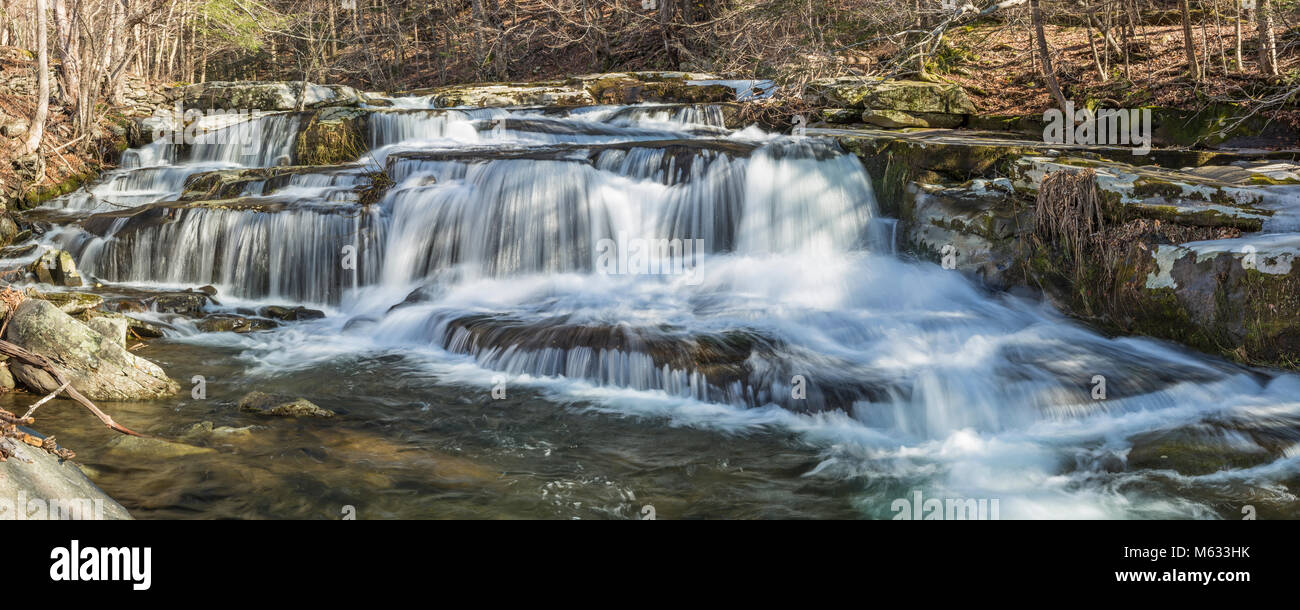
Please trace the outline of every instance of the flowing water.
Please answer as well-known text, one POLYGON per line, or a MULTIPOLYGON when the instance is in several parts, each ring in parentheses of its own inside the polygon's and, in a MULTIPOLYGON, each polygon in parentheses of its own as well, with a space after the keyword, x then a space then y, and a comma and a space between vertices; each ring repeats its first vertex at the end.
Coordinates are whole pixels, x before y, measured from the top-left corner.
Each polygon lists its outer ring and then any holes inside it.
POLYGON ((1299 516, 1300 377, 1234 366, 1157 340, 1102 337, 1037 302, 985 291, 958 274, 893 253, 894 221, 880 217, 861 163, 828 140, 726 130, 716 106, 662 106, 470 110, 425 108, 427 99, 408 98, 366 119, 370 150, 358 164, 272 173, 240 184, 237 201, 171 203, 198 172, 291 165, 298 114, 270 114, 226 129, 220 142, 183 147, 161 141, 127 153, 124 168, 40 211, 53 225, 44 242, 70 250, 103 294, 131 295, 212 284, 219 290, 214 312, 302 303, 329 315, 257 333, 198 333, 190 321, 154 312, 142 314, 170 329, 138 354, 159 363, 187 389, 174 400, 108 405, 118 419, 137 430, 215 450, 183 459, 126 454, 72 406, 44 407, 41 426, 78 452, 98 484, 140 517, 338 518, 351 505, 359 517, 606 518, 891 518, 899 498, 996 500, 1000 518, 1239 517, 1245 504, 1268 516, 1299 516), (234 402, 252 389, 305 397, 342 415, 330 420, 264 420, 236 412, 234 402), (356 191, 381 167, 394 182, 381 199, 363 206, 356 191), (191 432, 202 421, 239 430, 191 432), (189 394, 200 375, 207 397, 189 394))

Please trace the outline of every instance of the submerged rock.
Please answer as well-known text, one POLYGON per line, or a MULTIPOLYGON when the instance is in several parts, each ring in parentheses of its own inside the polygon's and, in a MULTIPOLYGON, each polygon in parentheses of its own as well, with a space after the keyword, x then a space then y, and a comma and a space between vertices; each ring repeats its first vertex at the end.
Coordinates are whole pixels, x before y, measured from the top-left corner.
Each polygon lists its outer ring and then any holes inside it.
POLYGON ((190 426, 182 435, 182 440, 195 440, 207 438, 228 439, 249 437, 252 433, 252 426, 237 427, 223 426, 216 426, 210 421, 203 421, 190 426))
MULTIPOLYGON (((37 299, 27 299, 17 309, 6 331, 6 339, 30 351, 49 358, 59 366, 75 388, 91 400, 147 400, 175 394, 180 387, 156 364, 132 354, 119 344, 64 313, 51 303, 37 299)), ((14 361, 10 364, 17 380, 32 391, 45 394, 60 387, 49 374, 38 368, 14 361)))
POLYGON ((128 436, 118 436, 109 441, 108 446, 110 452, 130 454, 137 457, 162 458, 171 458, 216 453, 215 449, 195 446, 156 438, 128 436))
POLYGON ((335 416, 334 412, 324 409, 305 399, 276 394, 269 394, 258 391, 253 391, 241 398, 237 406, 238 410, 248 413, 267 416, 296 417, 320 417, 327 418, 335 416))

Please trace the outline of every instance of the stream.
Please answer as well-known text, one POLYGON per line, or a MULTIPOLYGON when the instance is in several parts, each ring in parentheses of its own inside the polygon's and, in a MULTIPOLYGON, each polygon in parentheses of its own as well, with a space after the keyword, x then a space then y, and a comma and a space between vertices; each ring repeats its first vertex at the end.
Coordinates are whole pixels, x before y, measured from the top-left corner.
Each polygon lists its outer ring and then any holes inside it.
MULTIPOLYGON (((867 172, 831 140, 725 128, 717 107, 669 105, 502 109, 430 109, 425 98, 400 98, 367 116, 368 150, 360 162, 288 171, 243 182, 230 200, 174 202, 199 172, 293 165, 299 114, 270 114, 205 135, 214 142, 179 147, 164 140, 126 152, 122 168, 29 214, 52 224, 41 243, 70 251, 95 292, 112 300, 210 285, 218 289, 213 312, 248 314, 265 305, 306 306, 327 315, 252 333, 202 332, 187 318, 155 311, 136 314, 168 329, 136 354, 160 364, 183 388, 173 400, 105 405, 118 421, 142 432, 212 450, 184 457, 128 454, 110 445, 112 434, 62 398, 42 408, 39 427, 75 451, 94 481, 139 518, 340 518, 353 508, 357 518, 894 518, 899 498, 995 500, 999 518, 1239 518, 1248 504, 1263 518, 1300 516, 1300 377, 1237 365, 1153 339, 1102 336, 1041 302, 986 290, 962 275, 893 251, 892 220, 879 217, 867 172), (234 409, 239 397, 253 390, 304 397, 340 415, 330 419, 259 418, 234 409), (358 192, 381 168, 393 184, 375 202, 361 203, 358 192)), ((35 396, 6 394, 0 406, 16 412, 35 396)))

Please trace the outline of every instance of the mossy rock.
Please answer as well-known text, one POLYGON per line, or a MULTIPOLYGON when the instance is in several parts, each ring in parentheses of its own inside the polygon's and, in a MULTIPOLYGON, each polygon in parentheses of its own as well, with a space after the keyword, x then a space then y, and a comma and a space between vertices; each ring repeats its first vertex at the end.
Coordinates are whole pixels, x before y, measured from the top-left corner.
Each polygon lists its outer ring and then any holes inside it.
POLYGON ((66 314, 77 315, 96 309, 103 305, 104 299, 98 295, 85 292, 49 292, 32 294, 32 297, 47 301, 53 304, 66 314))
POLYGON ((34 208, 54 198, 73 192, 87 182, 98 176, 98 171, 91 170, 84 173, 70 176, 57 183, 52 185, 32 187, 20 195, 17 201, 18 209, 25 210, 34 208))
POLYGON ((253 391, 241 398, 237 406, 239 411, 264 416, 293 417, 309 417, 326 418, 335 417, 335 412, 322 408, 306 399, 253 391))

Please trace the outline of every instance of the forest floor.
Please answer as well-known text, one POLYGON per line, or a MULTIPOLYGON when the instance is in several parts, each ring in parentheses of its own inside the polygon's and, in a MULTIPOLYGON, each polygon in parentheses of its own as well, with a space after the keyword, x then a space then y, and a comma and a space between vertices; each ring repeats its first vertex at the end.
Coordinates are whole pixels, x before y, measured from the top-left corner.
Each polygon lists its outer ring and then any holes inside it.
MULTIPOLYGON (((75 139, 72 109, 60 103, 58 97, 52 94, 43 141, 45 176, 36 186, 53 187, 87 175, 101 168, 101 146, 82 147, 77 145, 63 146, 75 139)), ((0 47, 0 128, 15 122, 29 122, 36 110, 37 100, 35 82, 36 63, 26 51, 12 47, 0 47)), ((27 135, 26 130, 15 137, 9 137, 0 132, 0 177, 0 202, 17 199, 20 187, 30 186, 16 164, 27 135)), ((106 136, 109 120, 105 118, 97 135, 106 136)), ((58 86, 51 80, 52 90, 58 86)))
MULTIPOLYGON (((1197 83, 1187 76, 1181 25, 1172 24, 1144 26, 1128 47, 1129 63, 1116 53, 1107 53, 1097 36, 1091 37, 1104 65, 1107 78, 1101 79, 1086 27, 1046 26, 1046 32, 1058 77, 1066 97, 1080 103, 1093 99, 1105 107, 1128 108, 1143 106, 1195 109, 1217 102, 1248 102, 1300 84, 1300 28, 1277 31, 1283 77, 1270 79, 1257 75, 1253 27, 1243 30, 1244 71, 1237 66, 1235 33, 1231 27, 1197 23, 1194 34, 1200 55, 1211 58, 1204 67, 1207 75, 1197 83)), ((944 48, 933 58, 929 68, 937 78, 962 85, 982 115, 1039 115, 1053 103, 1039 72, 1031 31, 1023 25, 979 23, 949 30, 944 48)), ((99 169, 103 158, 112 158, 104 143, 113 138, 107 132, 111 122, 105 118, 97 132, 98 141, 90 146, 76 145, 52 152, 73 139, 72 108, 62 105, 57 94, 52 95, 46 134, 45 178, 40 184, 51 188, 99 169)), ((34 62, 29 53, 13 47, 0 47, 0 128, 16 120, 29 119, 35 111, 34 62)), ((0 199, 13 200, 20 185, 14 162, 25 138, 0 136, 0 199)), ((419 89, 433 78, 429 70, 407 68, 404 74, 396 74, 394 90, 419 89)), ((859 50, 853 63, 879 65, 899 49, 884 45, 859 50)), ((1271 118, 1294 128, 1300 127, 1300 102, 1293 99, 1282 109, 1268 113, 1271 118)), ((536 66, 534 80, 570 76, 553 72, 562 68, 558 63, 536 66)))
MULTIPOLYGON (((1181 25, 1146 26, 1130 45, 1128 67, 1114 51, 1107 57, 1096 33, 1092 38, 1108 72, 1105 80, 1100 79, 1086 27, 1045 27, 1053 54, 1054 65, 1065 97, 1081 104, 1086 100, 1096 100, 1105 108, 1129 108, 1147 106, 1193 110, 1214 102, 1250 102, 1281 88, 1282 81, 1257 75, 1256 52, 1253 36, 1247 37, 1243 45, 1244 72, 1237 68, 1234 30, 1206 25, 1194 31, 1200 56, 1211 56, 1200 83, 1188 78, 1181 25)), ((1019 116, 1040 114, 1054 104, 1040 74, 1030 32, 1024 27, 980 25, 954 29, 948 36, 949 45, 934 62, 939 77, 963 86, 981 114, 1019 116)), ((1292 73, 1293 82, 1300 67, 1300 28, 1288 32, 1278 31, 1282 74, 1292 73)), ((1300 127, 1300 105, 1293 99, 1289 109, 1274 114, 1275 119, 1300 127)))

